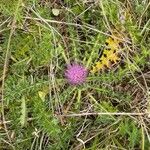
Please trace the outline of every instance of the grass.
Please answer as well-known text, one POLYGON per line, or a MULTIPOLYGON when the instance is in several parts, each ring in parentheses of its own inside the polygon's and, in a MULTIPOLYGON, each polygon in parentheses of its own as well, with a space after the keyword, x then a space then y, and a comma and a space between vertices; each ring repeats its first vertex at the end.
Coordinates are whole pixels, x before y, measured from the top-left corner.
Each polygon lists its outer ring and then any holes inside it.
POLYGON ((150 123, 149 119, 150 115, 150 57, 150 2, 147 0, 136 0, 132 1, 120 0, 87 1, 73 0, 56 1, 38 0, 28 0, 24 1, 20 0, 0 0, 0 104, 1 115, 0 124, 0 149, 27 150, 68 150, 66 149, 78 150, 82 149, 89 150, 99 150, 103 149, 110 150, 149 150, 150 144, 150 123), (120 40, 122 45, 118 55, 120 61, 108 68, 104 65, 106 69, 91 73, 90 71, 99 59, 105 48, 107 39, 112 37, 112 33, 115 29, 120 36, 116 36, 115 39, 120 40), (82 85, 74 86, 68 84, 64 76, 66 65, 74 61, 83 64, 89 71, 87 79, 82 85))

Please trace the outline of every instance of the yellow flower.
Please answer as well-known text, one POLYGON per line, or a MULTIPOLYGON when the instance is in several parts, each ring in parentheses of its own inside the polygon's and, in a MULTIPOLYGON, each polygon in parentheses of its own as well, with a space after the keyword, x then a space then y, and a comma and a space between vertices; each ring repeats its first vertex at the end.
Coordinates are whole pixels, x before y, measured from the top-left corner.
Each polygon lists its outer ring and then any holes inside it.
POLYGON ((96 62, 96 66, 97 70, 99 70, 103 69, 103 64, 100 62, 96 62))
POLYGON ((104 54, 105 54, 107 59, 116 63, 116 62, 121 59, 118 57, 116 52, 114 51, 116 50, 104 50, 104 54))
POLYGON ((97 70, 95 66, 93 66, 91 71, 89 72, 94 73, 97 71, 97 70))
POLYGON ((106 43, 108 43, 108 46, 111 50, 118 49, 119 45, 119 41, 110 37, 107 39, 106 38, 106 43))
POLYGON ((117 63, 118 59, 119 61, 120 59, 118 55, 119 47, 119 43, 122 41, 117 39, 114 37, 119 37, 117 33, 117 35, 114 33, 112 33, 112 36, 107 39, 106 40, 107 45, 105 49, 103 49, 103 53, 101 57, 98 62, 96 62, 95 66, 93 66, 92 70, 89 72, 93 73, 98 72, 96 71, 102 70, 105 68, 103 67, 111 68, 111 62, 116 63, 117 63))
POLYGON ((105 57, 108 57, 114 53, 115 53, 115 50, 114 49, 110 50, 104 49, 103 54, 107 56, 105 57))
POLYGON ((118 59, 119 60, 121 59, 115 54, 114 54, 110 56, 109 59, 111 61, 115 63, 117 63, 118 59))
POLYGON ((100 58, 100 59, 103 66, 105 66, 109 68, 110 68, 110 63, 108 58, 103 56, 100 58))

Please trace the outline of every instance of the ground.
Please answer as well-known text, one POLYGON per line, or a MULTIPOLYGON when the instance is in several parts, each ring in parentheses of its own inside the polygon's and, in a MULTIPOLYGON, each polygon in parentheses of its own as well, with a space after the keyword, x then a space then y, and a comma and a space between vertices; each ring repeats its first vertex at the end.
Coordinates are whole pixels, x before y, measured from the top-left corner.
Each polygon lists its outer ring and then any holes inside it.
MULTIPOLYGON (((0 0, 0 105, 1 114, 0 119, 0 150, 83 150, 150 150, 150 12, 150 4, 149 0, 102 0, 18 0, 0 0), (85 68, 87 72, 86 77, 80 84, 71 84, 66 77, 67 67, 72 64, 76 64, 85 68)), ((73 79, 76 74, 79 81, 83 72, 72 71, 73 79)))

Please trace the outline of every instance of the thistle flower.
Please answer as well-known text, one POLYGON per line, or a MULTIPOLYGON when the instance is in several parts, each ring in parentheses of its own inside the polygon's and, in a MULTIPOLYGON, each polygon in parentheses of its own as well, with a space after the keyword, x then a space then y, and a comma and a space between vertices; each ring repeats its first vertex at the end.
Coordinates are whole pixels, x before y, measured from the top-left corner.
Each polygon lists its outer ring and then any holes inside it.
POLYGON ((66 72, 65 70, 65 75, 67 79, 70 84, 76 85, 84 83, 88 73, 87 69, 83 66, 75 63, 71 64, 70 63, 67 67, 66 72))

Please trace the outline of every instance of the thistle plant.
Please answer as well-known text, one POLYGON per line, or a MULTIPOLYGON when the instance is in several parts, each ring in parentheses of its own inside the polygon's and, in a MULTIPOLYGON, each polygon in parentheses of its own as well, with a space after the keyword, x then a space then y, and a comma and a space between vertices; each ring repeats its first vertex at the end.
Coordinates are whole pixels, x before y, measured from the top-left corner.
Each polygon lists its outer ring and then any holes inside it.
POLYGON ((150 128, 150 105, 149 101, 150 97, 150 80, 149 76, 150 70, 150 25, 149 0, 118 0, 84 1, 80 0, 76 1, 72 0, 51 1, 45 0, 0 0, 0 107, 1 111, 0 124, 0 150, 78 150, 82 149, 91 150, 93 149, 98 150, 103 149, 150 150, 150 140, 149 136, 150 128), (70 63, 65 63, 74 60, 83 60, 84 64, 74 61, 70 63), (66 79, 67 86, 63 83, 62 76, 66 79))

